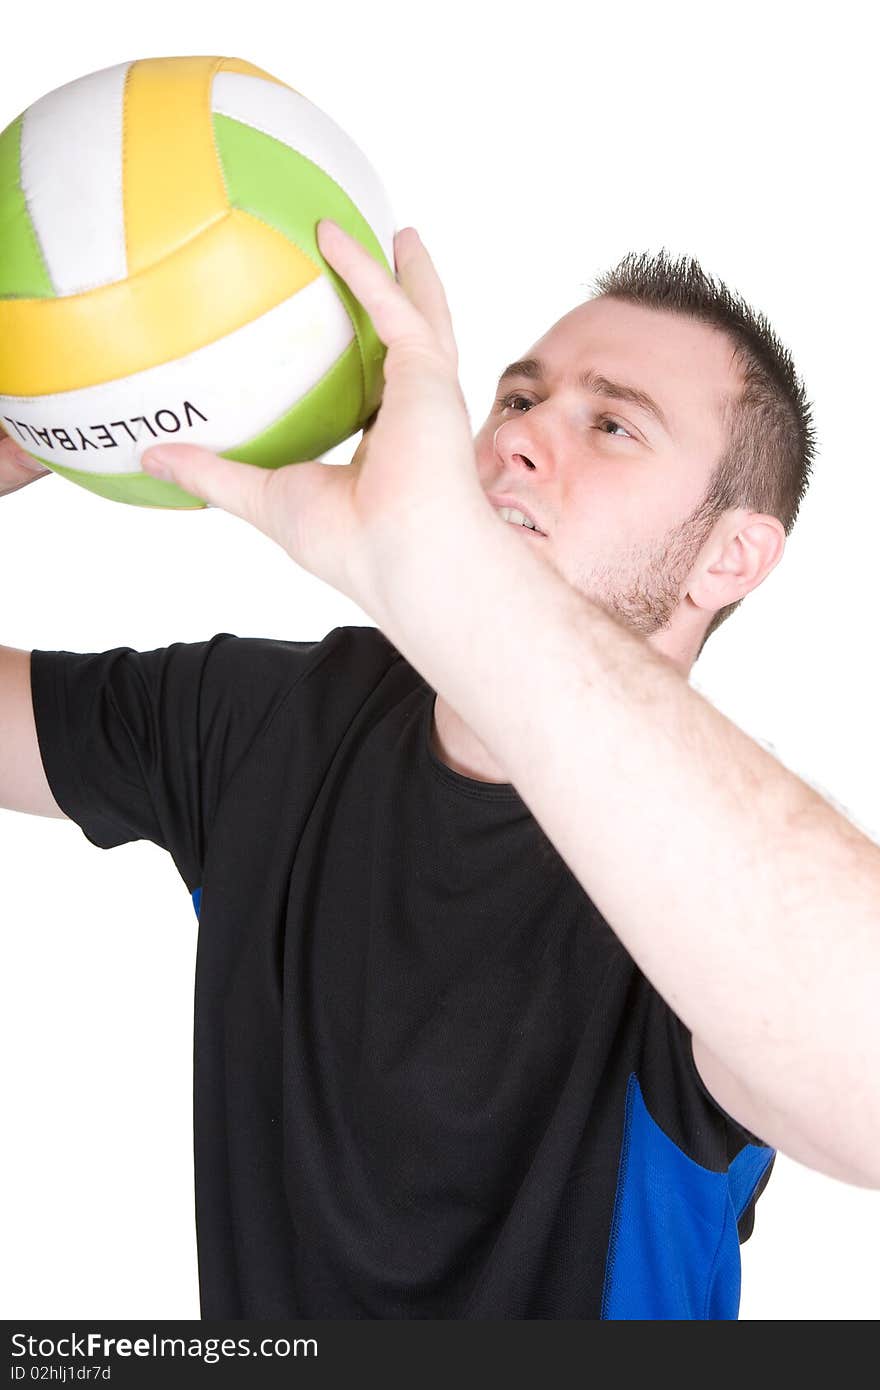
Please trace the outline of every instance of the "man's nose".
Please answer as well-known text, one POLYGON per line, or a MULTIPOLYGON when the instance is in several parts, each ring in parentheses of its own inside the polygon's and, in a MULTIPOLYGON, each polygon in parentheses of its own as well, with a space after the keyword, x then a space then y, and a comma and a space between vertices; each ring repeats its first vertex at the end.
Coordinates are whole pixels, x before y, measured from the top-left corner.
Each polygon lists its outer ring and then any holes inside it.
MULTIPOLYGON (((537 466, 530 454, 520 450, 516 450, 509 453, 510 462, 518 467, 524 464, 530 470, 534 470, 537 466)), ((493 436, 493 450, 496 455, 500 456, 498 451, 497 436, 503 425, 497 428, 493 436)))

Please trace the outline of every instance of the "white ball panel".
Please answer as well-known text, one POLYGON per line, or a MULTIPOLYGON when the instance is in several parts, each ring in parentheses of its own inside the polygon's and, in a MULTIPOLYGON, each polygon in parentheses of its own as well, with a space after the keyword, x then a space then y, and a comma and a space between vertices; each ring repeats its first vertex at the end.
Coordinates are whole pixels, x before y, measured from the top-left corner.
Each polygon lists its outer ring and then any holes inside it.
POLYGON ((126 278, 127 266, 122 184, 122 144, 124 87, 130 63, 123 63, 79 78, 47 94, 30 106, 23 117, 21 165, 23 191, 54 288, 59 296, 71 295, 126 278))
POLYGON ((0 414, 10 435, 41 460, 92 473, 137 473, 142 452, 158 442, 188 442, 221 451, 246 443, 274 423, 321 380, 354 339, 352 322, 330 281, 322 275, 282 303, 222 339, 175 360, 107 384, 28 399, 0 396, 0 414), (52 447, 36 432, 48 432, 52 447), (66 444, 53 431, 59 431, 70 442, 66 444))
POLYGON ((299 94, 277 84, 258 77, 221 71, 214 78, 212 93, 212 110, 255 128, 284 143, 320 167, 348 196, 372 229, 390 266, 394 266, 393 235, 396 228, 392 209, 387 194, 370 162, 348 134, 318 107, 299 94))

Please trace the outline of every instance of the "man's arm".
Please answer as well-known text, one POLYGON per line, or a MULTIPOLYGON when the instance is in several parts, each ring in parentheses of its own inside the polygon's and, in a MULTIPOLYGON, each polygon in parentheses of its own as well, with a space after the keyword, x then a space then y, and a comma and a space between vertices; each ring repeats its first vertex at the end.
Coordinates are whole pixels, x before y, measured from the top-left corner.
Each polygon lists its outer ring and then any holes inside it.
POLYGON ((25 813, 67 819, 50 790, 42 762, 35 725, 30 678, 30 652, 0 646, 0 807, 25 813))
MULTIPOLYGON (((35 726, 31 690, 29 652, 0 646, 0 807, 50 817, 67 818, 58 806, 50 790, 43 767, 35 726)), ((18 490, 49 472, 10 441, 0 426, 0 497, 18 490)))

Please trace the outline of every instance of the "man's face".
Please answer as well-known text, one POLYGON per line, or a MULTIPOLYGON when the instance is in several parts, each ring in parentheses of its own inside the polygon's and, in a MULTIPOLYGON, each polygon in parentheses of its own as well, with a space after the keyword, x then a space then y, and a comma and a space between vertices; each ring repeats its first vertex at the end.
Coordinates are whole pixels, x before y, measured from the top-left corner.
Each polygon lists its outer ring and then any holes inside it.
POLYGON ((545 535, 517 527, 523 544, 536 546, 572 586, 609 609, 636 630, 648 634, 667 624, 683 596, 683 585, 709 529, 701 518, 690 520, 702 501, 726 440, 720 411, 724 397, 736 391, 740 379, 731 364, 732 346, 724 334, 704 324, 607 298, 597 298, 569 312, 524 355, 543 363, 542 380, 520 372, 500 382, 496 396, 513 398, 495 405, 475 438, 479 481, 494 505, 519 506, 545 535), (609 381, 644 392, 660 409, 662 420, 633 400, 615 398, 609 391, 609 381), (577 379, 586 372, 605 379, 586 388, 577 379))

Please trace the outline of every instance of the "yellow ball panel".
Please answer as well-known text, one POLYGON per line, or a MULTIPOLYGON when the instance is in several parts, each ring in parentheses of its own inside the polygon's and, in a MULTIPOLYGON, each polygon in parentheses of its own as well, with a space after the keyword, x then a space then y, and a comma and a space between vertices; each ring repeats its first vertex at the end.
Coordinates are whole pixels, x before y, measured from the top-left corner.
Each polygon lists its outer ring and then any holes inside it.
POLYGON ((0 301, 0 395, 27 397, 74 390, 117 379, 179 357, 219 339, 262 314, 319 277, 322 269, 282 234, 241 210, 228 213, 161 263, 128 280, 62 299, 0 301))
POLYGON ((129 278, 165 258, 229 211, 229 202, 216 152, 211 119, 211 92, 215 73, 220 70, 222 59, 205 57, 142 60, 131 65, 125 86, 123 132, 123 201, 129 278))

